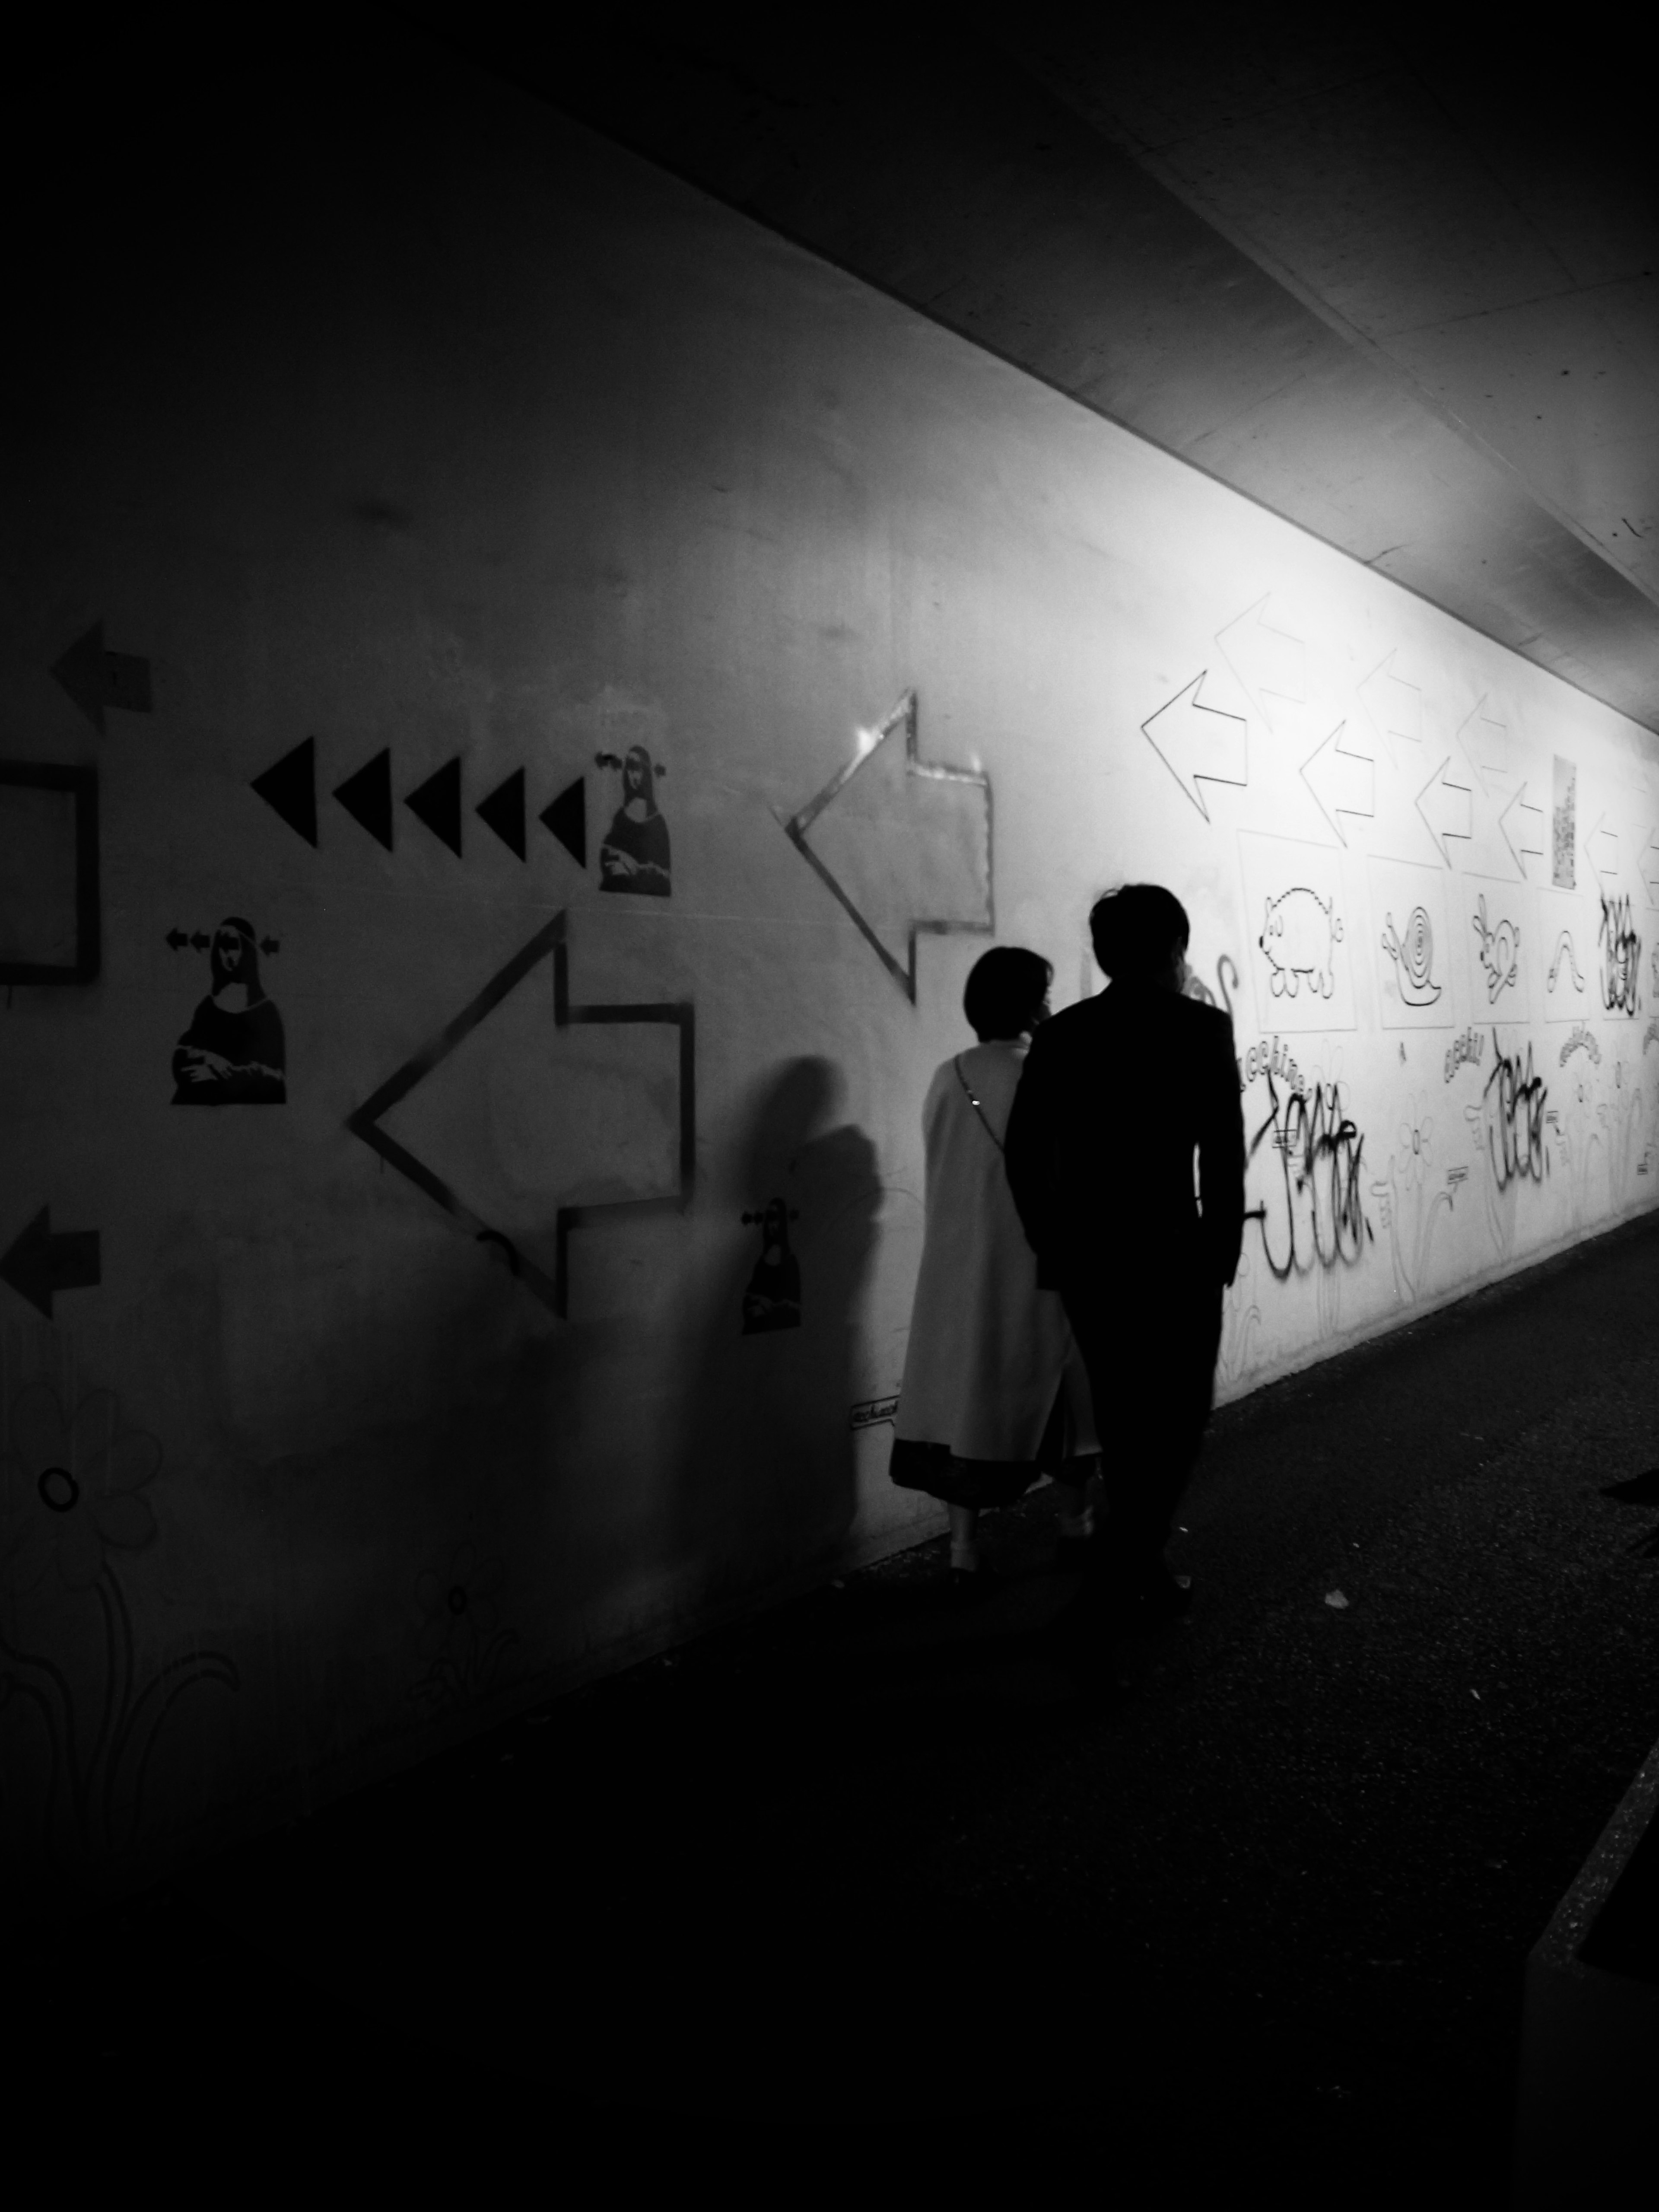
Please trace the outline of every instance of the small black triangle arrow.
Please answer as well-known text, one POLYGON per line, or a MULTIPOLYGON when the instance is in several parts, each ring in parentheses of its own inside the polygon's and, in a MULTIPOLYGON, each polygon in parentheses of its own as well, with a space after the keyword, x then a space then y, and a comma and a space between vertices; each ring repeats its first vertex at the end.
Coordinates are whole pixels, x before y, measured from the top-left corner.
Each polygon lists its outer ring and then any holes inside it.
POLYGON ((513 772, 473 810, 521 861, 526 858, 525 772, 521 768, 513 772))
POLYGON ((318 845, 315 780, 315 738, 308 738, 252 781, 252 789, 273 808, 283 822, 314 848, 318 845))
POLYGON ((393 850, 392 806, 390 749, 386 747, 334 789, 333 795, 358 823, 388 851, 393 850))
POLYGON ((404 804, 458 858, 461 854, 461 762, 459 754, 443 765, 415 790, 405 796, 404 804))
POLYGON ((109 652, 104 647, 101 619, 64 651, 51 672, 102 736, 105 732, 104 709, 109 706, 141 713, 152 712, 149 661, 142 656, 109 652))
POLYGON ((579 777, 560 792, 538 817, 572 855, 579 866, 586 867, 586 821, 584 778, 579 777))
POLYGON ((0 1280, 4 1280, 51 1321, 55 1292, 100 1285, 100 1232, 51 1233, 49 1206, 44 1206, 0 1259, 0 1280))

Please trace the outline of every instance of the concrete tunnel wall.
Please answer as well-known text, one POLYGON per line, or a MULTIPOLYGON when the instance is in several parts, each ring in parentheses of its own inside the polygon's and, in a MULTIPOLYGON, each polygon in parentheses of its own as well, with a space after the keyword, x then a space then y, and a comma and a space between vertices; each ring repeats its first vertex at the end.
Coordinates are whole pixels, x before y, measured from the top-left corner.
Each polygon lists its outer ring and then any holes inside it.
MULTIPOLYGON (((282 117, 303 160, 271 185, 275 125, 229 134, 114 329, 67 328, 28 424, 4 611, 0 941, 9 983, 0 1050, 4 1845, 41 1897, 87 1895, 418 1757, 513 1708, 933 1530, 933 1512, 885 1477, 923 1218, 919 1108, 932 1068, 965 1041, 961 986, 988 943, 1027 943, 1055 962, 1057 1006, 1097 988, 1083 919, 1094 896, 1126 876, 1167 881, 1190 908, 1196 978, 1234 1013, 1256 1212, 1225 1316, 1223 1398, 1432 1306, 1652 1203, 1659 974, 1651 945, 1659 787, 1653 736, 1163 453, 527 99, 416 60, 282 117), (630 748, 648 757, 667 847, 667 893, 600 874, 630 748), (799 1325, 744 1330, 765 1209, 784 1208, 800 1283, 799 1325), (272 1021, 214 988, 212 939, 228 916, 248 923, 272 1021), (264 1101, 179 1043, 254 1036, 264 1101)), ((1164 1072, 1122 1069, 1155 1117, 1164 1072)))

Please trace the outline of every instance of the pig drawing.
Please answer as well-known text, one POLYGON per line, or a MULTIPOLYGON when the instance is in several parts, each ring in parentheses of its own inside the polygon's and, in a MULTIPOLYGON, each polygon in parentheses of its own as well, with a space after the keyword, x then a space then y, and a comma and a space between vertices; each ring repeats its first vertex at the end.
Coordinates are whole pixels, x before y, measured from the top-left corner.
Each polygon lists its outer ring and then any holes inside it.
POLYGON ((1266 902, 1265 924, 1258 942, 1272 969, 1270 987, 1273 995, 1295 999, 1304 988, 1312 996, 1331 998, 1334 987, 1334 946, 1343 939, 1343 923, 1334 913, 1334 900, 1322 902, 1310 888, 1295 887, 1266 902))

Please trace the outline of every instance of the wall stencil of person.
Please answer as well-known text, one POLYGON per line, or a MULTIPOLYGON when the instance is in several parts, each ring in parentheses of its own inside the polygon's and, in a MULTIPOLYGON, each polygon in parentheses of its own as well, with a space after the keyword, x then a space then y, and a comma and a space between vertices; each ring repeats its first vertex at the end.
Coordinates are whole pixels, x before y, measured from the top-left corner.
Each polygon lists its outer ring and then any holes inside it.
POLYGON ((208 1105, 286 1103, 284 1033, 279 1012, 260 984, 256 936, 252 924, 240 916, 228 916, 215 932, 210 951, 210 991, 199 1003, 173 1054, 174 1103, 208 1105))
POLYGON ((602 890, 661 896, 672 896, 670 838, 666 823, 658 808, 655 797, 655 779, 667 771, 653 763, 645 745, 635 744, 622 758, 605 751, 595 756, 598 765, 620 769, 623 783, 623 799, 599 849, 600 887, 602 890))
POLYGON ((744 1213, 741 1218, 745 1225, 758 1224, 762 1229, 762 1250, 742 1298, 742 1334, 748 1334, 800 1327, 801 1296, 799 1261, 790 1248, 788 1222, 798 1218, 780 1197, 772 1199, 761 1213, 744 1213))

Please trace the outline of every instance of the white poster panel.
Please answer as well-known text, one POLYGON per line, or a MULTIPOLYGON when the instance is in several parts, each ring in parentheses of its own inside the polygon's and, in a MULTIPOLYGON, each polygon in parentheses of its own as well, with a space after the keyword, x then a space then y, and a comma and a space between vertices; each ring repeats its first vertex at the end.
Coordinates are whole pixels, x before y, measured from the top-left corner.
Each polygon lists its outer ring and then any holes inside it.
POLYGON ((1457 1025, 1459 995, 1453 984, 1454 968, 1462 970, 1451 927, 1445 871, 1375 858, 1369 863, 1372 927, 1370 943, 1377 984, 1381 1023, 1388 1029, 1444 1029, 1457 1025))
POLYGON ((1344 1031, 1357 1027, 1352 963, 1357 917, 1350 913, 1339 850, 1241 830, 1239 841, 1246 920, 1246 951, 1252 974, 1258 1019, 1263 1034, 1344 1031))
POLYGON ((1477 1022, 1522 1022, 1534 1018, 1540 960, 1531 896, 1526 887, 1511 881, 1468 875, 1457 878, 1454 908, 1459 914, 1468 967, 1471 1018, 1477 1022))
POLYGON ((1593 1019, 1601 1012, 1601 996, 1598 986, 1598 912, 1595 901, 1548 895, 1540 898, 1536 910, 1540 931, 1539 957, 1542 966, 1542 1012, 1547 1022, 1568 1024, 1593 1019))

